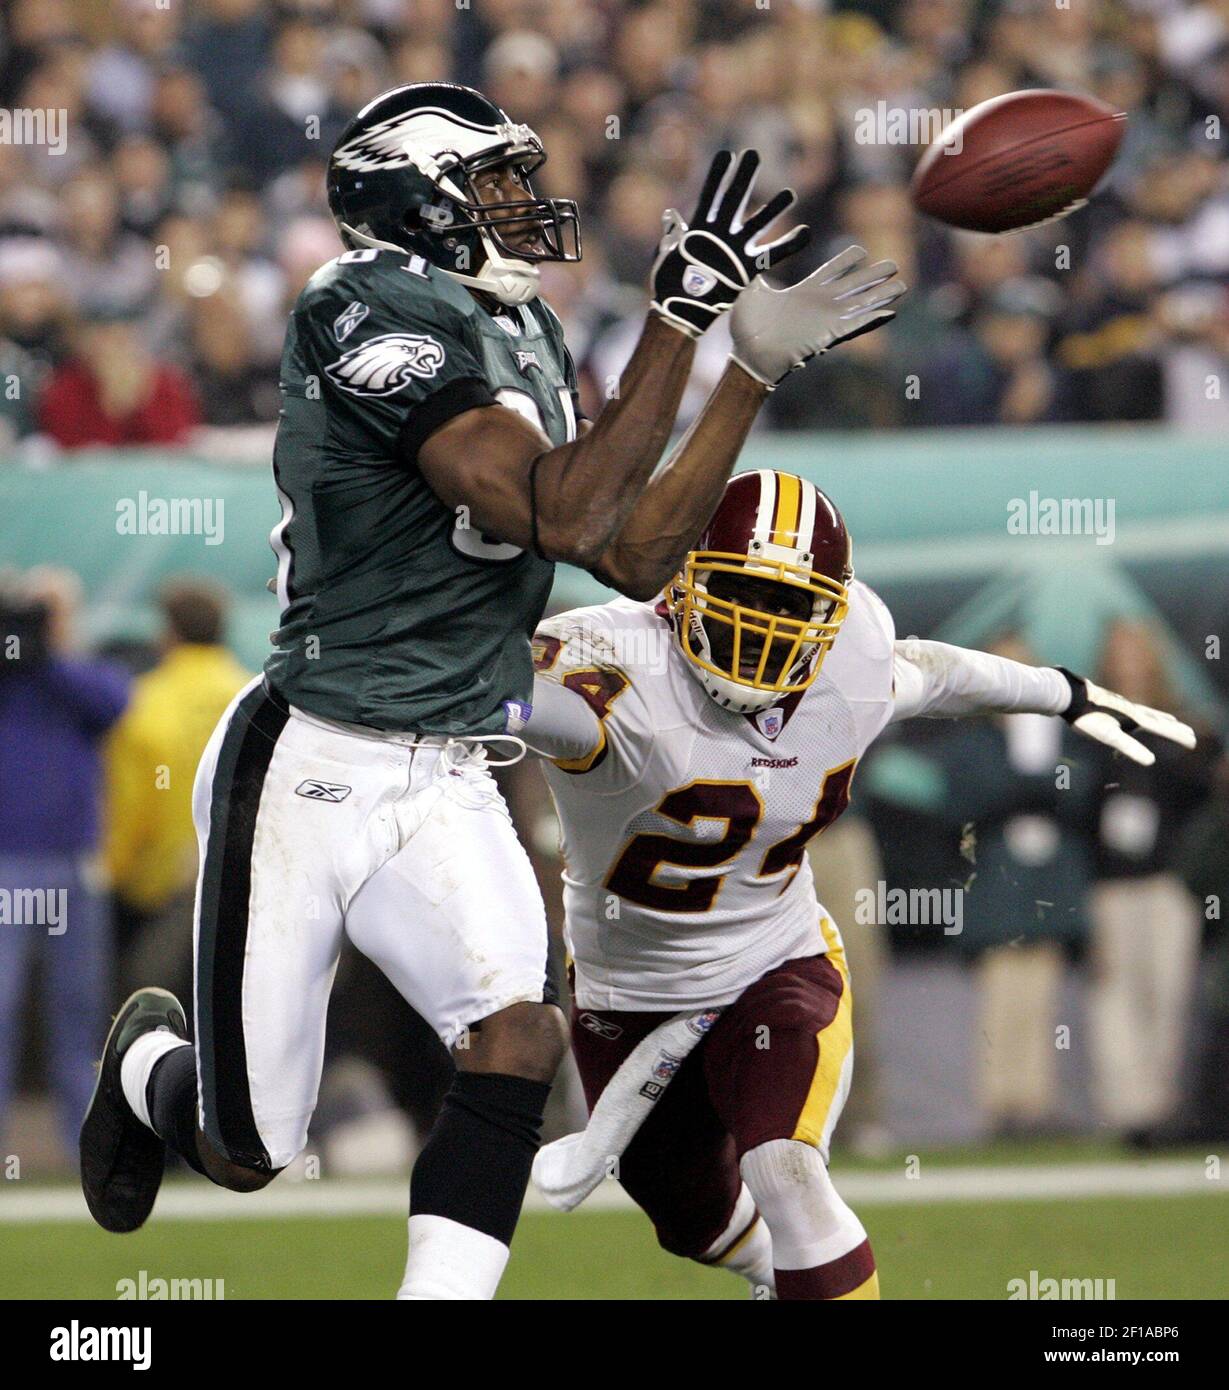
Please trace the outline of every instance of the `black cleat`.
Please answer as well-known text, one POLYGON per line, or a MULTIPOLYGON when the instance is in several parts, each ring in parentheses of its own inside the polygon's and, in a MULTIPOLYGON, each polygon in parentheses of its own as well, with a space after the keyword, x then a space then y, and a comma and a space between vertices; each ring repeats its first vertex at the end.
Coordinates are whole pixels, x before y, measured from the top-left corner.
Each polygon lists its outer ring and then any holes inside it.
POLYGON ((80 1170, 83 1191, 89 1210, 100 1226, 113 1233, 129 1233, 142 1225, 151 1212, 163 1177, 166 1143, 136 1117, 122 1093, 121 1066, 124 1054, 138 1036, 160 1029, 187 1040, 185 1011, 172 993, 156 987, 137 990, 122 1005, 107 1036, 99 1066, 97 1082, 80 1132, 80 1170))

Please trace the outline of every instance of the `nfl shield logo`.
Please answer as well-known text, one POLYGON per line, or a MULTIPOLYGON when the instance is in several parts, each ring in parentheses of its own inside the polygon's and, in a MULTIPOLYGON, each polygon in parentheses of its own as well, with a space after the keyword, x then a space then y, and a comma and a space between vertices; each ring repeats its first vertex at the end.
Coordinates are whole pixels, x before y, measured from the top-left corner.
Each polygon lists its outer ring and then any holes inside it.
POLYGON ((780 709, 774 708, 760 714, 757 718, 757 723, 762 733, 769 739, 775 739, 779 734, 783 726, 783 717, 780 709))
POLYGON ((690 296, 698 297, 708 292, 716 283, 716 276, 709 271, 695 265, 690 265, 684 274, 682 283, 684 291, 690 296))
POLYGON ((508 733, 517 733, 527 725, 532 713, 532 706, 526 702, 511 699, 503 702, 503 706, 505 713, 505 728, 508 733))
POLYGON ((721 1015, 722 1010, 718 1008, 711 1008, 703 1011, 687 1021, 687 1028, 694 1034, 702 1037, 711 1029, 721 1015))
POLYGON ((659 1054, 653 1065, 651 1073, 652 1078, 658 1082, 665 1083, 669 1081, 677 1071, 681 1063, 681 1059, 675 1057, 670 1054, 664 1052, 659 1054))

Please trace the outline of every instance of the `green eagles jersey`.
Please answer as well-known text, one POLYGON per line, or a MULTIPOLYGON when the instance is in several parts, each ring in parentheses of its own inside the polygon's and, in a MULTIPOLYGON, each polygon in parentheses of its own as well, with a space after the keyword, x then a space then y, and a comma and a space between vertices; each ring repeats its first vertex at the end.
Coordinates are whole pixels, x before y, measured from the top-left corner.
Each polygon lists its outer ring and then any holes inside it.
POLYGON ((540 301, 491 314, 450 277, 409 253, 363 250, 344 254, 313 275, 291 316, 281 367, 282 404, 273 468, 283 511, 271 538, 277 557, 282 622, 264 670, 287 701, 319 716, 381 729, 453 734, 515 731, 524 719, 533 686, 529 640, 543 611, 554 571, 551 563, 479 531, 437 499, 415 465, 418 447, 434 430, 461 411, 498 402, 527 416, 557 445, 576 436, 575 376, 557 317, 540 301))

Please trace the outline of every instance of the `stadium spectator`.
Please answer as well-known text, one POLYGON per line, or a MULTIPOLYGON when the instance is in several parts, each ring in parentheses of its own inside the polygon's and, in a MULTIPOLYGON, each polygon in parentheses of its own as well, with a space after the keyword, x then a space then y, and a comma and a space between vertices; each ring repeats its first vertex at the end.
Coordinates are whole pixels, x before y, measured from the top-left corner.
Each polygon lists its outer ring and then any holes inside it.
POLYGON ((101 46, 92 57, 89 67, 88 96, 91 107, 105 115, 120 129, 134 132, 147 128, 159 69, 174 55, 185 7, 153 4, 146 0, 122 0, 117 6, 116 31, 109 42, 101 46))
MULTIPOLYGON (((977 1089, 984 1119, 992 1133, 1015 1136, 1054 1124, 1059 1058, 1054 1031, 1067 951, 1079 948, 1087 936, 1087 896, 1091 881, 1094 848, 1088 830, 1102 771, 1101 761, 1079 746, 1059 722, 1042 716, 1023 715, 959 725, 926 748, 945 778, 944 815, 950 832, 968 842, 969 878, 964 889, 962 934, 951 938, 960 952, 973 961, 978 991, 978 1018, 973 1040, 977 1064, 977 1089)), ((1017 637, 1003 638, 989 649, 1014 660, 1031 661, 1033 656, 1017 637)))
POLYGON ((0 395, 0 451, 13 446, 17 441, 30 434, 34 427, 34 419, 30 401, 31 388, 35 377, 35 368, 29 356, 11 342, 0 338, 0 383, 4 383, 0 395))
POLYGON ((1160 418, 1163 410, 1162 381, 1157 356, 1158 336, 1151 315, 1152 298, 1160 281, 1153 251, 1154 231, 1147 223, 1132 218, 1109 229, 1092 258, 1090 274, 1097 290, 1070 314, 1055 355, 1064 375, 1063 416, 1079 420, 1146 420, 1160 418))
POLYGON ((1032 424, 1055 418, 1058 380, 1045 352, 1052 318, 1060 305, 1056 289, 1039 277, 1009 281, 995 288, 973 316, 971 331, 951 340, 937 356, 935 368, 923 376, 919 400, 927 423, 938 425, 1032 424))
POLYGON ((117 934, 125 993, 151 978, 165 979, 172 990, 190 982, 192 904, 198 849, 192 817, 192 790, 197 762, 222 712, 250 677, 224 646, 227 600, 214 583, 186 578, 167 585, 160 596, 163 656, 156 667, 135 681, 129 706, 111 733, 106 748, 107 785, 105 859, 116 908, 117 934))
POLYGON ((119 192, 115 180, 106 171, 92 170, 76 177, 60 192, 61 224, 64 249, 63 277, 67 290, 77 303, 90 299, 104 300, 130 310, 137 311, 152 291, 156 265, 146 246, 137 235, 122 230, 119 192))
POLYGON ((166 150, 171 164, 172 178, 182 210, 193 214, 202 211, 210 204, 215 189, 221 181, 224 164, 224 128, 217 112, 208 105, 204 86, 197 74, 187 67, 172 65, 157 74, 154 83, 149 130, 166 150))
POLYGON ((246 103, 240 106, 230 126, 234 160, 262 183, 294 165, 303 154, 305 142, 316 143, 328 151, 353 111, 344 111, 335 104, 325 64, 325 35, 322 26, 310 20, 293 16, 284 20, 276 32, 268 69, 259 75, 246 103))
MULTIPOLYGON (((147 239, 151 237, 156 226, 171 210, 174 198, 169 157, 162 145, 147 136, 133 134, 122 140, 115 151, 112 165, 119 202, 120 223, 127 232, 147 239)), ((142 253, 147 254, 148 248, 142 243, 142 253)))
MULTIPOLYGON (((1226 372, 1229 183, 1214 121, 1224 122, 1225 22, 1217 6, 1142 5, 1116 0, 1092 8, 934 0, 923 3, 759 6, 751 0, 585 0, 562 7, 508 3, 459 8, 445 0, 370 0, 354 6, 277 6, 270 0, 203 0, 189 12, 133 0, 80 15, 62 0, 18 0, 1 20, 7 45, 3 89, 9 104, 67 112, 73 137, 60 155, 40 146, 0 147, 0 264, 11 237, 37 235, 65 267, 56 287, 75 309, 106 294, 140 313, 158 358, 183 366, 201 362, 196 315, 166 312, 187 269, 165 260, 165 229, 188 217, 203 230, 193 260, 217 256, 240 281, 251 347, 234 355, 262 367, 275 356, 285 302, 271 311, 269 266, 293 266, 287 294, 338 247, 332 232, 307 247, 300 228, 324 217, 323 158, 343 119, 387 83, 445 78, 488 85, 517 118, 540 124, 552 158, 537 176, 544 190, 580 201, 586 252, 602 273, 572 267, 570 294, 551 277, 569 335, 581 324, 577 369, 591 381, 618 371, 631 343, 604 330, 643 302, 644 248, 654 245, 662 201, 686 205, 715 145, 755 144, 770 178, 794 184, 815 243, 788 273, 803 274, 849 237, 898 262, 915 295, 893 330, 828 372, 814 396, 791 383, 764 415, 770 429, 914 427, 952 423, 1160 419, 1207 432, 1223 428, 1229 406, 1205 384, 1226 372), (905 189, 919 147, 866 126, 869 114, 955 111, 1029 83, 1089 91, 1131 112, 1124 145, 1100 194, 1081 216, 1006 239, 959 234, 913 214, 905 189), (1004 314, 995 297, 1010 284, 1048 285, 1062 312, 1004 314), (235 231, 259 237, 236 248, 235 231)), ((264 396, 235 413, 239 423, 273 406, 264 396)))
POLYGON ((14 237, 0 244, 0 336, 17 346, 28 356, 35 370, 34 377, 25 381, 26 394, 32 398, 49 369, 63 361, 68 355, 69 306, 60 281, 61 260, 54 248, 31 237, 14 237))
POLYGON ((63 571, 39 570, 0 588, 0 801, 0 1031, 0 1126, 6 1117, 14 1086, 26 986, 36 959, 41 965, 42 1001, 36 1011, 50 1050, 50 1084, 57 1099, 64 1143, 75 1152, 77 1130, 92 1091, 98 1031, 105 1028, 111 987, 112 949, 109 915, 98 872, 103 737, 123 712, 128 696, 128 678, 116 666, 74 656, 74 619, 81 592, 75 576, 63 571))
POLYGON ((235 295, 220 292, 198 300, 193 307, 192 332, 192 375, 198 387, 203 422, 211 426, 251 426, 267 419, 279 404, 277 364, 255 360, 255 344, 247 330, 247 320, 235 295))
POLYGON ((1222 1141, 1229 1137, 1229 932, 1223 911, 1229 900, 1229 755, 1222 755, 1213 771, 1213 793, 1203 808, 1193 816, 1177 845, 1174 865, 1197 903, 1202 924, 1200 990, 1196 1000, 1196 1038, 1194 1075, 1187 1106, 1165 1138, 1222 1141))
MULTIPOLYGON (((1091 897, 1093 975, 1089 1011, 1095 1097, 1105 1124, 1137 1143, 1146 1144, 1159 1126, 1173 1118, 1178 1106, 1178 1076, 1185 1049, 1200 940, 1199 913, 1195 902, 1173 868, 1174 848, 1192 814, 1203 804, 1209 790, 1209 748, 1216 744, 1206 738, 1193 754, 1177 748, 1156 749, 1156 764, 1146 768, 1124 761, 1114 765, 1100 799, 1096 848, 1098 878, 1091 897)), ((1120 620, 1111 625, 1105 637, 1098 680, 1131 699, 1181 713, 1158 645, 1146 625, 1120 620)))
POLYGON ((78 331, 78 355, 53 372, 43 391, 39 412, 41 428, 62 448, 182 443, 199 421, 199 409, 192 384, 181 370, 151 358, 128 316, 110 306, 96 306, 78 331))
POLYGON ((262 0, 201 0, 184 42, 188 62, 201 78, 210 104, 229 119, 243 108, 268 65, 272 43, 270 16, 272 7, 262 0))

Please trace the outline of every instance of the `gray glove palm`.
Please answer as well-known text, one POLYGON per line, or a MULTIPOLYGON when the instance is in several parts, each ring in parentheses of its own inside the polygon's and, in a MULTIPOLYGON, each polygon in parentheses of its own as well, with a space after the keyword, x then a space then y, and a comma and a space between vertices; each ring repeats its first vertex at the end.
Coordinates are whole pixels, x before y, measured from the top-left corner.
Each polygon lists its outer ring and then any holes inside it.
POLYGON ((784 289, 772 289, 760 275, 738 299, 731 314, 730 328, 734 344, 733 360, 759 381, 772 388, 791 371, 803 366, 811 357, 892 320, 896 311, 891 307, 907 288, 896 276, 897 266, 889 260, 866 265, 867 252, 859 246, 851 246, 799 283, 784 289))

